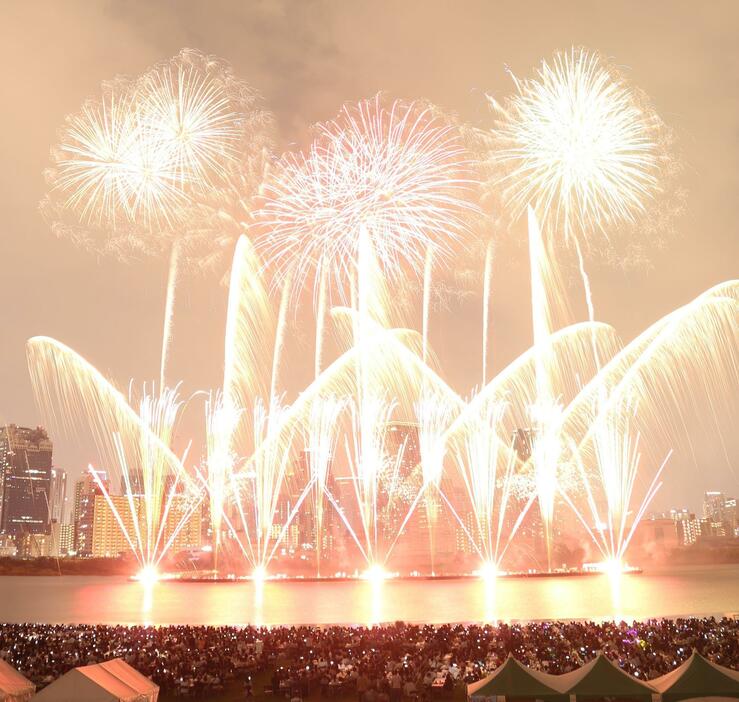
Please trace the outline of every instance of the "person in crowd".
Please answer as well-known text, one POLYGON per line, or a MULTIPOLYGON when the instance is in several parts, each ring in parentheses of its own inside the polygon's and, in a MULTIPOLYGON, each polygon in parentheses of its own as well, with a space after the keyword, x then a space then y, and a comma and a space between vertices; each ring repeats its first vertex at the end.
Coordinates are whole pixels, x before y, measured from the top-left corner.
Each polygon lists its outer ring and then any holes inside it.
POLYGON ((571 671, 592 659, 601 650, 624 670, 647 680, 670 671, 688 658, 693 648, 720 665, 739 670, 739 619, 710 617, 651 620, 643 622, 544 622, 524 624, 474 625, 421 625, 402 623, 369 628, 344 626, 312 627, 111 626, 24 624, 0 624, 0 656, 42 688, 74 667, 120 657, 158 684, 163 693, 208 697, 242 681, 245 698, 255 696, 250 676, 261 673, 269 682, 276 698, 298 699, 319 696, 356 694, 358 702, 412 702, 432 699, 432 683, 439 678, 445 679, 444 690, 479 680, 506 660, 509 652, 527 666, 557 674, 571 671))

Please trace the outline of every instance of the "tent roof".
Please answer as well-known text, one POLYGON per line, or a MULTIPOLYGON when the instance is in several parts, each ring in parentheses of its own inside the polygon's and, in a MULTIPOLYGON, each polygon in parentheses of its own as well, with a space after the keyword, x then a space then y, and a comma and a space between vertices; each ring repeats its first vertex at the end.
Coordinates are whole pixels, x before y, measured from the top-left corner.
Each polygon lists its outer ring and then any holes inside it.
POLYGON ((98 664, 79 667, 68 672, 38 693, 36 699, 40 702, 46 700, 56 702, 139 702, 143 700, 157 701, 158 687, 147 678, 139 673, 120 658, 98 664))
POLYGON ((35 685, 14 668, 5 661, 0 658, 0 700, 16 697, 20 697, 35 693, 35 685))
POLYGON ((734 697, 739 698, 739 672, 716 664, 706 659, 694 650, 689 659, 671 672, 649 682, 661 693, 664 702, 677 702, 681 700, 704 697, 734 697))
POLYGON ((614 697, 624 699, 644 700, 650 702, 654 691, 649 684, 634 677, 619 668, 600 652, 596 658, 574 671, 557 676, 558 680, 558 688, 569 695, 585 698, 591 698, 614 697))
POLYGON ((553 686, 553 682, 557 680, 557 676, 533 670, 525 666, 509 655, 505 662, 482 680, 467 686, 468 697, 475 698, 482 698, 496 696, 504 696, 508 699, 537 699, 567 702, 567 696, 553 686))
POLYGON ((101 669, 140 694, 147 695, 158 692, 158 686, 120 658, 116 658, 99 664, 94 666, 87 666, 81 669, 81 672, 91 677, 95 675, 94 669, 101 669))

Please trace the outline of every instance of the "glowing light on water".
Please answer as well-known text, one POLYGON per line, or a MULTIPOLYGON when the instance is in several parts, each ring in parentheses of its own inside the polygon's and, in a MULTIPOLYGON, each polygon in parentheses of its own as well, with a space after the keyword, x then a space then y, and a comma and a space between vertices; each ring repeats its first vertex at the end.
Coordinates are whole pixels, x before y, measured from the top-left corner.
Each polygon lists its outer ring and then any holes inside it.
POLYGON ((157 570, 154 566, 147 566, 138 572, 135 578, 145 586, 150 586, 159 581, 159 574, 157 570))
POLYGON ((251 579, 257 584, 263 584, 267 577, 267 570, 265 566, 259 565, 254 568, 251 575, 251 579))
POLYGON ((378 584, 383 582, 392 576, 379 564, 373 564, 362 573, 362 578, 374 584, 378 584))
POLYGON ((494 582, 499 577, 499 568, 495 562, 490 561, 482 563, 479 569, 473 573, 477 575, 486 582, 494 582))

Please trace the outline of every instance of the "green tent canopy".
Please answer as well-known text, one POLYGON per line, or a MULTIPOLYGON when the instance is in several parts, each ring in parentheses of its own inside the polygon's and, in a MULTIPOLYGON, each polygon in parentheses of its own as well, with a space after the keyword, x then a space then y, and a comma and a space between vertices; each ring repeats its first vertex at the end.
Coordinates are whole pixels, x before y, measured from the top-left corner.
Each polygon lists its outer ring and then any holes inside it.
POLYGON ((681 700, 709 697, 739 698, 739 672, 716 664, 706 659, 694 650, 689 659, 671 672, 649 682, 661 695, 663 702, 677 702, 681 700))
POLYGON ((520 699, 533 700, 537 699, 549 702, 568 702, 568 697, 552 685, 559 677, 530 669, 520 663, 509 655, 505 662, 484 679, 469 685, 467 689, 469 699, 475 700, 503 696, 508 700, 520 699))
POLYGON ((574 671, 557 676, 557 687, 563 692, 576 699, 585 700, 609 698, 615 698, 619 700, 637 700, 641 702, 651 702, 652 696, 655 692, 651 685, 632 676, 622 670, 600 652, 596 658, 574 671))

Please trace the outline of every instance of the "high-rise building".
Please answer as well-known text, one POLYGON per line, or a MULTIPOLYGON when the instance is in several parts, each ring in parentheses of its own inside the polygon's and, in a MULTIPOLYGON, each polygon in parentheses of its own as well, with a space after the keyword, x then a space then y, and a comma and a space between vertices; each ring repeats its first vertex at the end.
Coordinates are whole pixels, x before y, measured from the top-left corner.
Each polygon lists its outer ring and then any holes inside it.
MULTIPOLYGON (((125 534, 135 540, 137 531, 146 538, 146 528, 144 522, 146 514, 144 498, 140 496, 109 495, 95 494, 93 502, 93 511, 90 555, 97 558, 116 557, 131 550, 131 546, 125 534), (134 521, 134 512, 139 518, 138 530, 134 521)), ((201 533, 201 510, 199 505, 193 510, 189 499, 181 495, 174 495, 169 505, 165 522, 162 526, 159 548, 166 547, 171 554, 190 549, 198 549, 202 546, 201 533)))
POLYGON ((61 524, 52 520, 49 534, 36 534, 26 533, 16 538, 17 548, 17 555, 24 558, 36 558, 51 557, 56 558, 68 556, 73 546, 73 529, 71 524, 61 524))
MULTIPOLYGON (((78 556, 91 556, 93 551, 92 538, 94 516, 95 496, 102 496, 102 491, 95 477, 89 472, 83 475, 75 484, 73 511, 74 539, 74 550, 78 556)), ((97 475, 107 490, 108 481, 106 473, 98 470, 97 475)))
MULTIPOLYGON (((545 534, 538 499, 529 505, 529 497, 514 490, 509 496, 503 524, 506 538, 516 529, 514 540, 509 553, 509 559, 513 559, 517 567, 522 568, 537 564, 541 565, 545 556, 545 534), (521 516, 528 504, 528 510, 522 519, 521 516)), ((525 471, 532 471, 533 467, 529 463, 532 457, 537 434, 537 429, 524 427, 515 429, 512 433, 510 445, 518 460, 513 475, 518 476, 525 471)), ((562 530, 558 521, 552 526, 553 538, 562 530)), ((554 510, 557 521, 561 516, 561 511, 554 510)))
POLYGON ((703 510, 705 518, 713 522, 720 522, 724 520, 724 515, 726 499, 724 493, 716 491, 709 491, 704 493, 703 510))
POLYGON ((34 429, 12 425, 0 427, 0 482, 2 486, 2 510, 0 516, 0 532, 14 536, 25 534, 48 534, 50 529, 50 500, 53 444, 44 429, 40 427, 34 429))
POLYGON ((737 510, 737 500, 734 498, 727 498, 724 493, 717 491, 705 492, 703 505, 704 517, 710 526, 711 535, 733 538, 739 533, 739 514, 737 510))
POLYGON ((46 558, 50 556, 52 535, 48 534, 37 534, 29 532, 24 532, 16 537, 17 551, 17 556, 28 559, 39 558, 46 558))
POLYGON ((50 555, 56 557, 63 557, 67 556, 74 551, 74 525, 70 523, 66 523, 52 522, 51 529, 51 551, 50 555))
POLYGON ((49 501, 50 519, 60 524, 65 521, 66 513, 67 491, 67 475, 65 470, 59 468, 53 467, 51 471, 51 475, 49 501))
POLYGON ((695 514, 690 512, 686 509, 676 510, 678 509, 671 509, 668 516, 674 521, 677 529, 678 536, 683 546, 688 546, 694 544, 700 536, 701 532, 700 521, 695 514))

